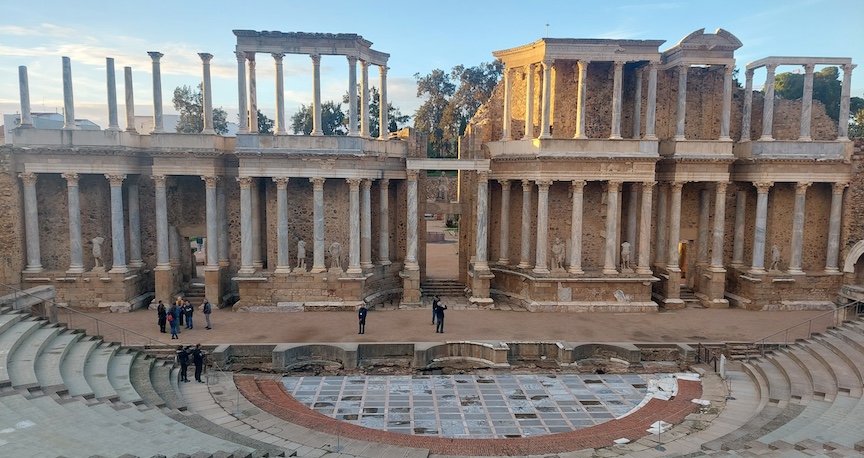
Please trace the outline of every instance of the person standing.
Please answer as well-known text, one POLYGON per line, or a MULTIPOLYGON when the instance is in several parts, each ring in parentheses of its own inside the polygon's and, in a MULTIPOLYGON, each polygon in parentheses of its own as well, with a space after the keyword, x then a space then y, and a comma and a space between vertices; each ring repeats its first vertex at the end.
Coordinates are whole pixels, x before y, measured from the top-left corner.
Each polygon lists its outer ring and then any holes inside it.
POLYGON ((365 304, 361 304, 358 312, 359 324, 359 330, 358 334, 365 334, 365 326, 367 314, 367 309, 365 304))
POLYGON ((432 304, 432 324, 435 325, 436 321, 437 314, 437 310, 439 306, 440 302, 440 297, 436 295, 433 299, 432 304))
POLYGON ((185 348, 181 345, 177 347, 176 354, 176 360, 180 367, 180 382, 189 382, 187 374, 187 370, 189 363, 189 356, 188 347, 185 348))
POLYGON ((179 316, 176 316, 175 319, 179 319, 178 322, 178 326, 182 326, 184 323, 184 319, 183 321, 184 315, 183 310, 184 302, 181 296, 178 296, 175 302, 175 306, 180 310, 179 316))
POLYGON ((444 317, 445 313, 444 312, 447 308, 447 306, 439 302, 437 309, 437 313, 436 318, 437 320, 436 333, 443 333, 444 325, 444 317))
POLYGON ((161 333, 166 333, 166 329, 167 311, 161 299, 158 303, 157 310, 158 324, 161 333))
POLYGON ((206 356, 204 352, 201 348, 201 344, 199 343, 194 348, 191 353, 193 363, 195 367, 195 380, 200 383, 204 383, 201 378, 202 373, 204 364, 205 356, 206 356))
POLYGON ((190 301, 186 300, 183 307, 183 311, 186 318, 186 329, 193 329, 193 318, 194 308, 191 304, 190 301))
POLYGON ((212 307, 208 300, 206 298, 202 306, 202 310, 205 317, 206 327, 207 331, 211 329, 211 325, 210 316, 212 311, 212 307))
POLYGON ((169 310, 166 318, 171 329, 171 333, 172 339, 178 339, 179 329, 179 317, 181 313, 180 307, 173 303, 169 310))

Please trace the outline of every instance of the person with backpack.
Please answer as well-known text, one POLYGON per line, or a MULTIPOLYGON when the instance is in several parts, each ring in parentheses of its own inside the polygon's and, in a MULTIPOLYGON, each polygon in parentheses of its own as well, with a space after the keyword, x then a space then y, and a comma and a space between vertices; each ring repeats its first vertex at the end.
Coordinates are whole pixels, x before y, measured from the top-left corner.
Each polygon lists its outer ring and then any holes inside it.
POLYGON ((211 329, 211 325, 210 316, 212 311, 212 307, 208 300, 206 298, 202 306, 202 310, 205 317, 206 327, 207 331, 211 329))

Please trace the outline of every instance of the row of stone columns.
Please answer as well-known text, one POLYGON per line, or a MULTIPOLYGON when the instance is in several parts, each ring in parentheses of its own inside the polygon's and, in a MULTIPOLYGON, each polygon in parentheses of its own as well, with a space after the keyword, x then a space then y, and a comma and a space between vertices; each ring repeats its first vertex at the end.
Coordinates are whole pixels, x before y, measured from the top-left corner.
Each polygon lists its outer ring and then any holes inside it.
MULTIPOLYGON (((238 133, 258 133, 257 81, 255 51, 237 51, 239 107, 241 115, 238 133)), ((349 136, 369 137, 369 92, 368 67, 373 64, 361 59, 361 101, 358 109, 357 90, 357 56, 346 56, 349 64, 349 136), (357 111, 361 113, 359 130, 357 123, 357 111)), ((276 79, 276 135, 287 135, 284 99, 284 78, 283 59, 286 53, 271 53, 275 63, 276 79)), ((313 123, 312 136, 323 135, 321 112, 322 108, 320 67, 321 55, 313 52, 310 56, 313 67, 313 96, 312 109, 313 123)), ((388 136, 387 67, 379 64, 380 83, 379 126, 378 138, 386 141, 388 136)), ((209 57, 205 63, 205 79, 209 80, 209 57)))
MULTIPOLYGON (((778 64, 774 63, 765 64, 766 74, 766 80, 764 88, 764 100, 762 126, 760 141, 773 141, 773 127, 775 84, 775 74, 778 64)), ((798 141, 811 141, 811 126, 814 72, 815 63, 808 63, 803 65, 804 69, 804 77, 802 101, 802 108, 798 141)), ((843 72, 843 79, 841 89, 838 135, 838 140, 848 139, 848 122, 850 106, 851 75, 856 65, 852 64, 840 65, 843 72)), ((743 109, 741 142, 751 141, 750 135, 752 112, 752 93, 754 68, 745 70, 745 94, 743 109)))

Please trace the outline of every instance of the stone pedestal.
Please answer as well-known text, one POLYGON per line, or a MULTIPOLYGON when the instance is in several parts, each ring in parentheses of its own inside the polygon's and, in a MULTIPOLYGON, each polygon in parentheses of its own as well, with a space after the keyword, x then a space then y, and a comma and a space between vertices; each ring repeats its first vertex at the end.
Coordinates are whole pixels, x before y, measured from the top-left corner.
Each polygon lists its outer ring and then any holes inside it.
POLYGON ((661 294, 663 297, 662 304, 665 309, 679 309, 684 308, 685 304, 680 298, 680 291, 681 269, 673 268, 667 270, 661 283, 661 294))
POLYGON ((154 269, 155 291, 155 299, 156 301, 160 300, 167 301, 171 299, 175 291, 173 285, 173 270, 169 267, 164 267, 159 266, 154 269))
POLYGON ((490 286, 491 280, 495 277, 490 270, 475 270, 469 273, 471 288, 471 295, 469 299, 469 303, 482 307, 490 307, 494 306, 494 302, 490 295, 490 286))
POLYGON ((398 273, 403 282, 403 291, 402 298, 399 308, 409 308, 422 306, 420 290, 420 270, 414 270, 405 269, 398 273))
POLYGON ((726 269, 711 267, 704 272, 705 286, 704 290, 707 296, 707 300, 703 302, 703 306, 710 308, 729 308, 729 302, 725 297, 726 275, 726 269))
MULTIPOLYGON (((207 266, 204 271, 205 287, 205 298, 215 306, 220 306, 221 304, 222 293, 221 288, 221 277, 223 268, 217 266, 215 267, 207 266)), ((197 307, 198 304, 192 304, 197 307)))

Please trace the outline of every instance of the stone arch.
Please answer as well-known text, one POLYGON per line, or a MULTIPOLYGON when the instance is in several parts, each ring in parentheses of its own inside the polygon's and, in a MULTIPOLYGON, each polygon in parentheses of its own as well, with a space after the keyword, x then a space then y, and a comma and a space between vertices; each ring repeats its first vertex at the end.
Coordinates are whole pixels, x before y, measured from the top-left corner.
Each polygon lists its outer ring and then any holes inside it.
POLYGON ((854 267, 858 260, 864 253, 864 239, 857 242, 850 250, 846 257, 844 264, 843 271, 845 273, 854 273, 854 267))

